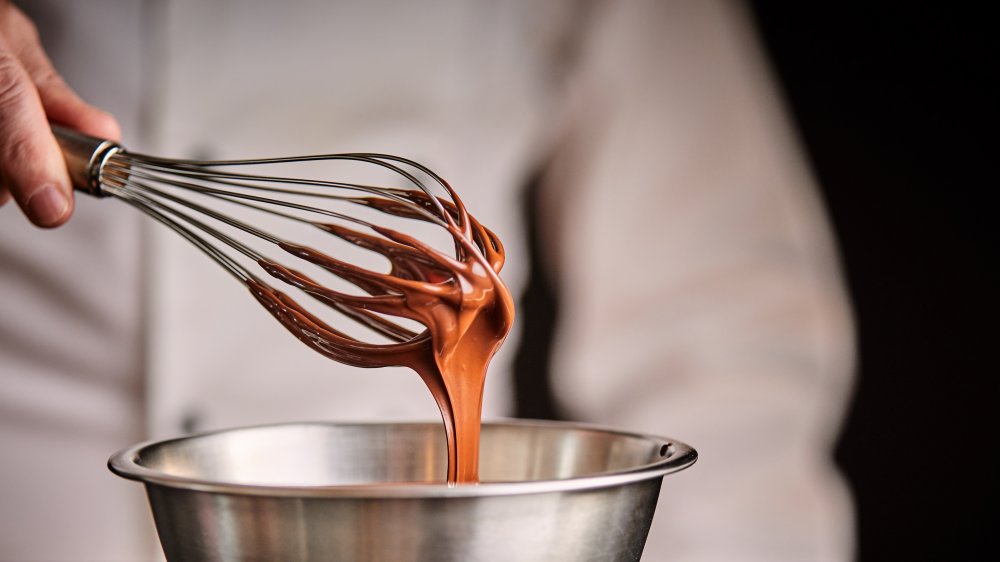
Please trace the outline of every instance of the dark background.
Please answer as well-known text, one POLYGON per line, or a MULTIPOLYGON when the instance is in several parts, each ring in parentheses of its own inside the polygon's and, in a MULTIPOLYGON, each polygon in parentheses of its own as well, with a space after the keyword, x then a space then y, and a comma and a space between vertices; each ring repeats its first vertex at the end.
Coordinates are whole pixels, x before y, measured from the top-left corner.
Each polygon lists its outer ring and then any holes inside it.
MULTIPOLYGON (((854 493, 860 560, 1000 560, 998 523, 1000 469, 995 441, 1000 394, 997 363, 1000 310, 999 211, 989 196, 1000 185, 994 112, 1000 98, 992 82, 999 60, 996 47, 997 20, 962 3, 826 3, 750 1, 768 55, 821 188, 838 240, 858 327, 859 371, 854 397, 836 455, 854 493)), ((559 311, 558 297, 541 268, 534 267, 522 308, 524 334, 515 367, 521 417, 561 417, 546 381, 548 349, 559 311)), ((526 191, 525 212, 531 216, 533 189, 526 191)))
POLYGON ((995 445, 999 391, 997 365, 1000 279, 997 208, 989 196, 998 186, 996 123, 991 114, 1000 102, 995 86, 997 20, 963 3, 796 3, 759 0, 752 3, 763 40, 821 186, 839 243, 858 323, 860 369, 854 399, 836 455, 855 494, 861 560, 999 560, 997 517, 1000 468, 995 445))

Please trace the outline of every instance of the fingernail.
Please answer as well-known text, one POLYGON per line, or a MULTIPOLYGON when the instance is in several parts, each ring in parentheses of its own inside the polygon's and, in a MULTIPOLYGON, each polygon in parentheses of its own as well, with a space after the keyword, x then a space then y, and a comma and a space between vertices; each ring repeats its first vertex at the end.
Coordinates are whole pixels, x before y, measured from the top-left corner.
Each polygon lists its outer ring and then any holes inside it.
POLYGON ((49 226, 58 222, 67 213, 69 206, 69 202, 62 192, 54 186, 48 184, 31 195, 27 202, 27 206, 28 212, 37 224, 41 226, 49 226))

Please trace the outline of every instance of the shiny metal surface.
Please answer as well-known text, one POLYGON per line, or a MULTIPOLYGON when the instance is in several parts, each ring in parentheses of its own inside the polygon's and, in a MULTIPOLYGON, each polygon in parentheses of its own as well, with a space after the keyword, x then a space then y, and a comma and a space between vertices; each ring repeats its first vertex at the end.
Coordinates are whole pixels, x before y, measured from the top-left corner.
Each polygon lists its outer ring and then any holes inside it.
POLYGON ((101 187, 101 172, 107 159, 122 148, 119 144, 109 140, 94 138, 57 125, 52 125, 52 131, 62 151, 72 183, 76 188, 98 197, 105 197, 101 187))
MULTIPOLYGON (((303 224, 318 226, 333 219, 365 228, 376 227, 359 208, 371 209, 372 199, 390 202, 425 222, 443 227, 462 218, 446 211, 445 204, 464 209, 453 190, 443 178, 417 162, 390 154, 370 153, 325 154, 218 161, 163 158, 129 151, 114 141, 93 137, 56 125, 52 130, 63 153, 74 188, 95 196, 116 198, 132 206, 175 231, 202 251, 233 276, 244 282, 254 278, 265 249, 290 241, 275 233, 259 228, 256 221, 283 223, 283 229, 303 224), (386 173, 397 182, 427 195, 427 204, 418 204, 406 197, 399 188, 296 176, 284 176, 290 164, 325 163, 355 163, 366 169, 386 173), (255 212, 255 222, 242 221, 232 212, 249 209, 255 212)), ((390 330, 387 336, 399 335, 399 330, 390 330)))
POLYGON ((291 424, 235 429, 131 447, 113 455, 108 464, 116 474, 145 483, 163 548, 169 561, 397 561, 401 562, 554 561, 634 561, 640 558, 656 504, 662 476, 694 464, 698 454, 688 446, 675 440, 563 423, 521 421, 483 424, 480 485, 448 487, 444 482, 447 458, 441 423, 397 424, 291 424))

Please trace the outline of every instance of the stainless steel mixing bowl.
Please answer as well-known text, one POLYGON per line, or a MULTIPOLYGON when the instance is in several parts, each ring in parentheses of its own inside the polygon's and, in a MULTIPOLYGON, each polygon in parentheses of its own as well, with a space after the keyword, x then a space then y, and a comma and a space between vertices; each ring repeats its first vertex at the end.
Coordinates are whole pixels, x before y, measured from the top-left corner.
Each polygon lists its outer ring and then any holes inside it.
POLYGON ((653 515, 663 475, 691 466, 698 456, 691 447, 672 439, 615 431, 569 423, 513 421, 483 424, 480 485, 449 486, 443 483, 447 458, 441 423, 369 424, 302 423, 240 428, 133 446, 114 455, 108 465, 117 475, 145 483, 163 549, 169 561, 317 561, 470 562, 639 561, 653 515))

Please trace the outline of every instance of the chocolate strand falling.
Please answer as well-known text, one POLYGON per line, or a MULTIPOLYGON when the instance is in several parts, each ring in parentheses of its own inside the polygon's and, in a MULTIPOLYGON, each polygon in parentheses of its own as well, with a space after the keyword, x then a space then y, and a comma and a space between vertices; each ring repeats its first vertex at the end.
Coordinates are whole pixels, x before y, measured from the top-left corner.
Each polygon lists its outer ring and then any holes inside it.
MULTIPOLYGON (((514 314, 512 297, 498 275, 504 261, 504 248, 496 236, 471 216, 451 189, 445 186, 454 201, 438 200, 444 210, 443 216, 424 191, 399 189, 392 192, 442 219, 455 244, 455 256, 449 256, 403 232, 372 225, 373 235, 333 223, 313 223, 316 227, 358 247, 384 256, 392 266, 388 274, 362 268, 304 246, 283 242, 278 246, 290 254, 314 264, 354 285, 366 295, 352 295, 326 287, 303 274, 264 258, 257 263, 274 278, 298 288, 360 324, 392 341, 384 344, 367 343, 329 326, 288 296, 254 277, 246 283, 253 296, 290 332, 309 347, 335 361, 358 367, 406 366, 414 370, 430 390, 443 416, 448 447, 448 484, 478 482, 479 437, 483 387, 487 366, 510 330, 514 314), (407 318, 426 327, 419 335, 386 317, 407 318)), ((428 217, 399 202, 375 197, 352 198, 357 203, 396 217, 431 222, 428 217)))

